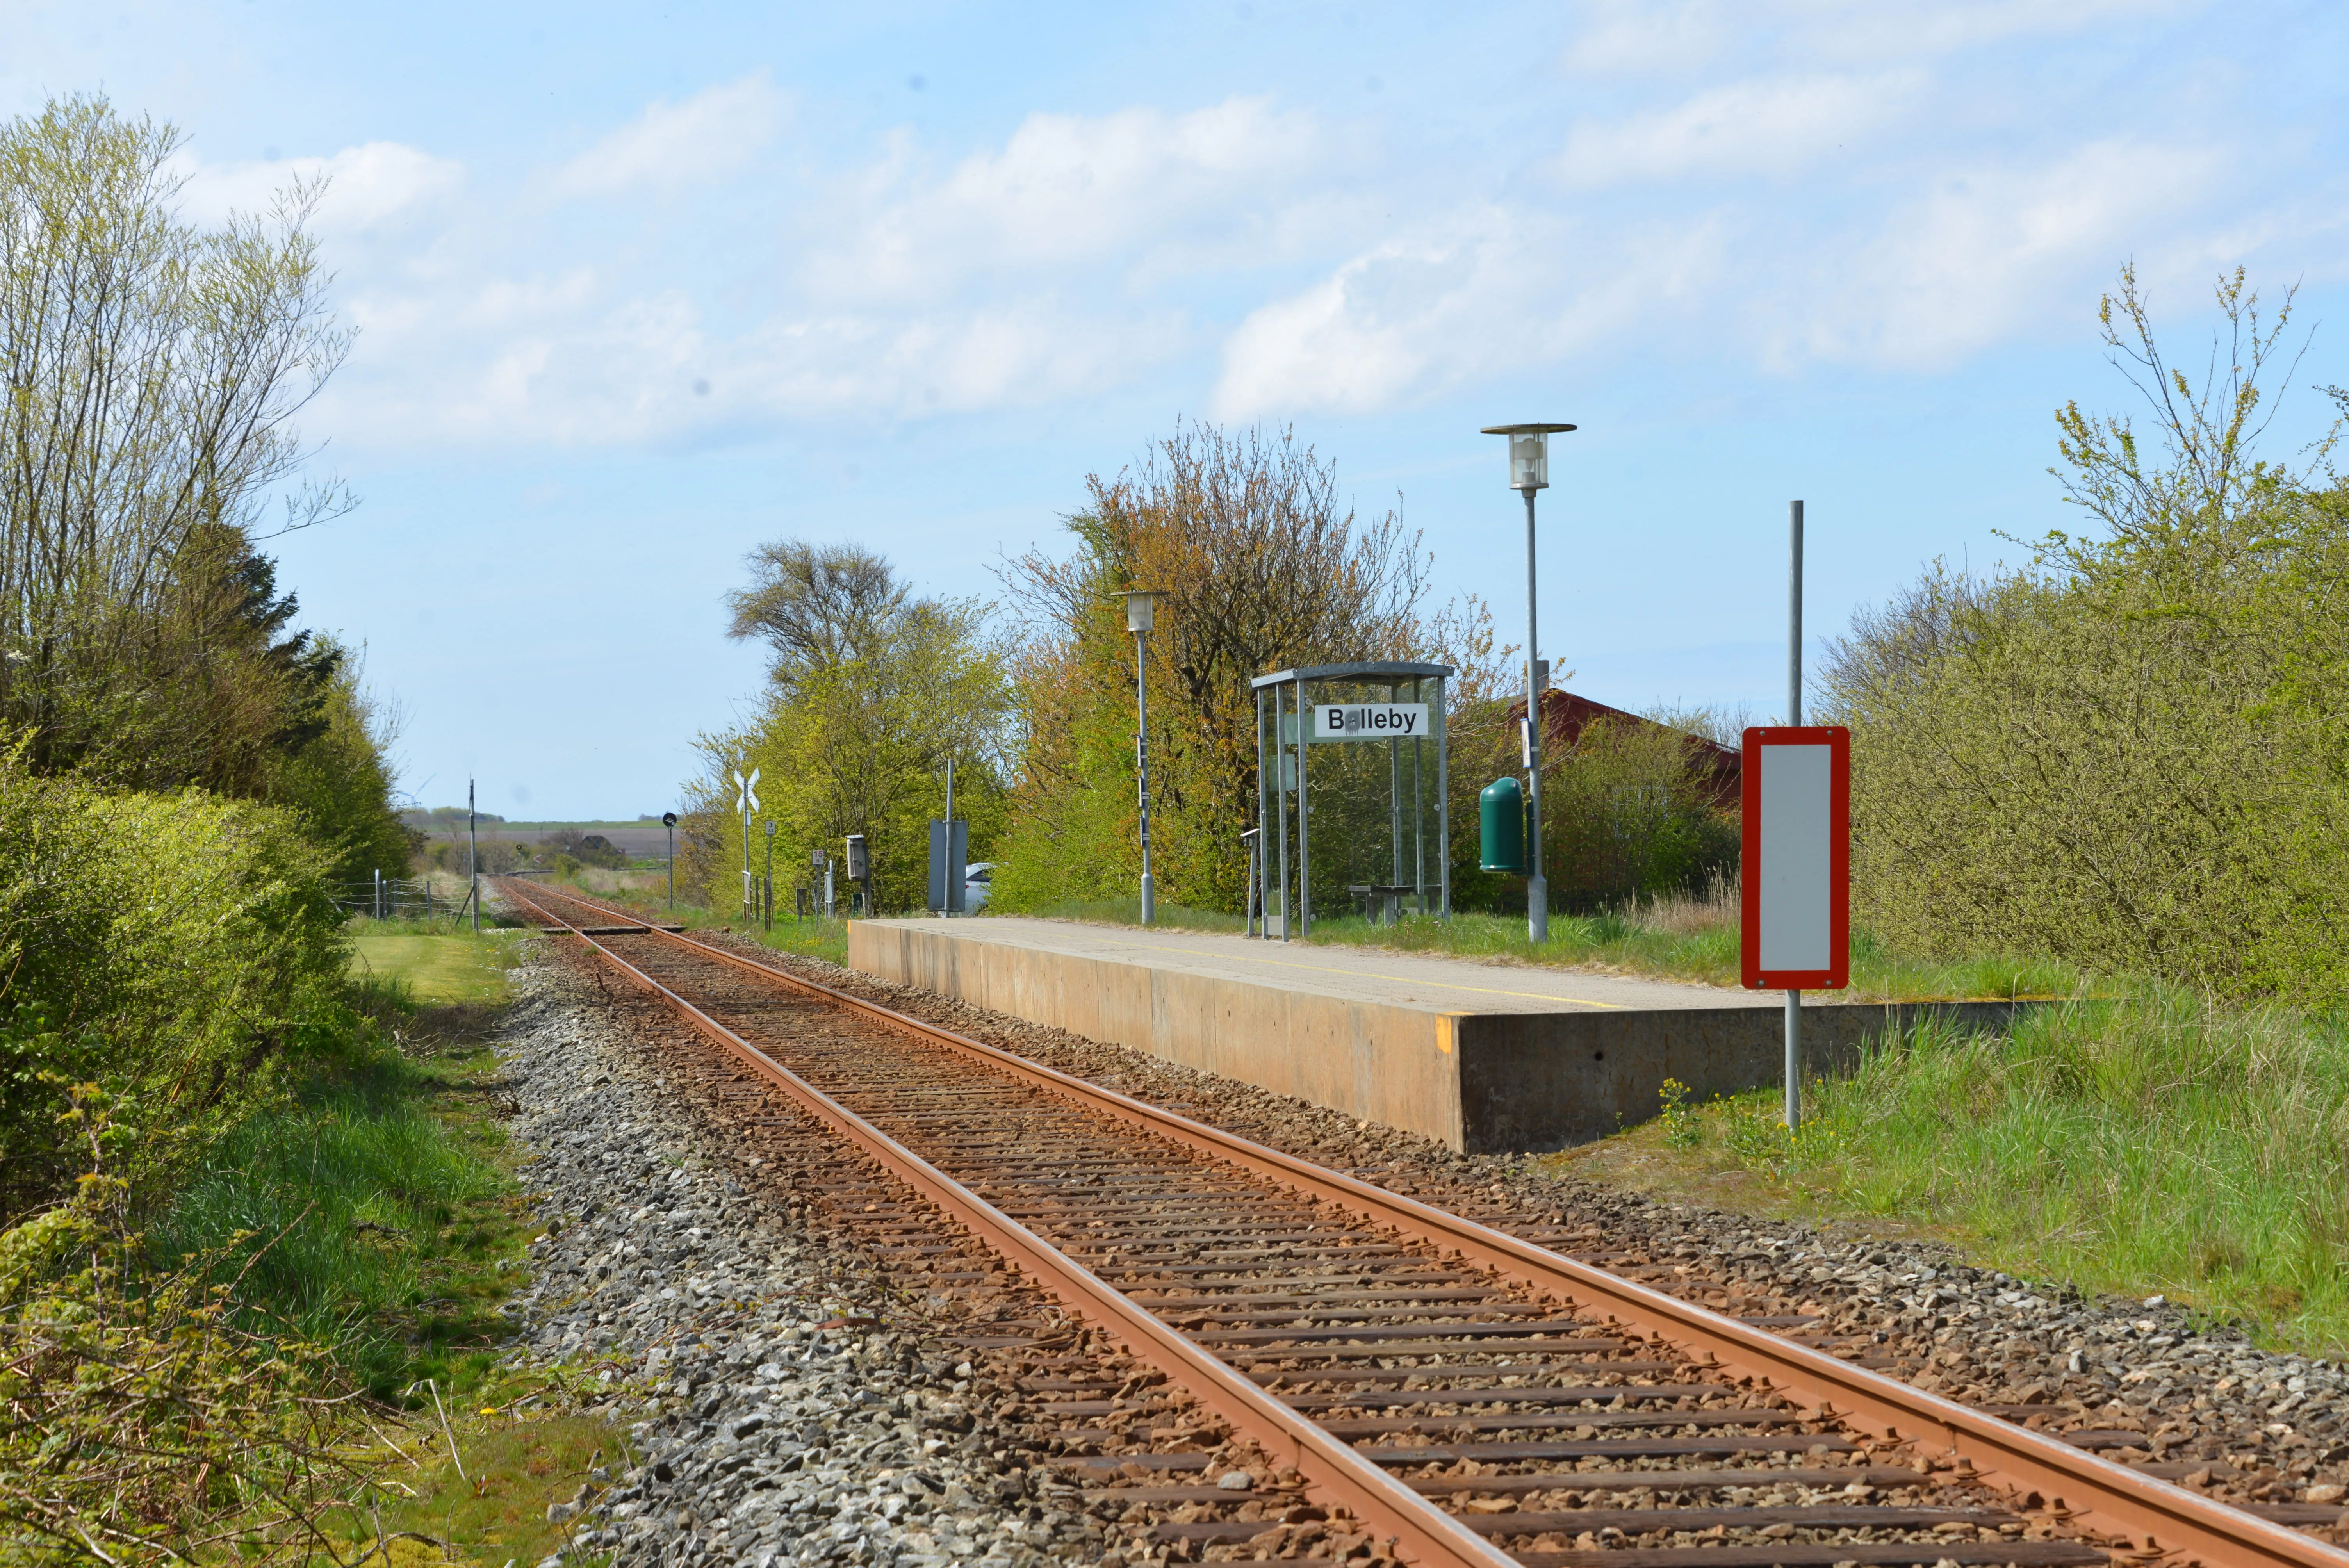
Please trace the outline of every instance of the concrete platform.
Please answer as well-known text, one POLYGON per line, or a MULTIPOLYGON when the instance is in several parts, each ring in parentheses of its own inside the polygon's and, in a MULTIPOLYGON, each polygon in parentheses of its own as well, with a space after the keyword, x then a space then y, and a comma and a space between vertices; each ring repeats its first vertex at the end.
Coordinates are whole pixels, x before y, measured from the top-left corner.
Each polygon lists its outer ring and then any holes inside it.
MULTIPOLYGON (((1656 1115, 1661 1081, 1671 1077, 1702 1099, 1778 1083, 1783 1053, 1783 999, 1779 995, 1567 970, 1343 947, 1010 917, 852 922, 848 958, 854 969, 1322 1104, 1354 1117, 1422 1133, 1465 1153, 1545 1150, 1592 1140, 1656 1115)), ((1822 997, 1805 1006, 1806 1062, 1815 1073, 1847 1069, 1866 1039, 1938 1014, 1965 1027, 2004 1028, 2018 1003, 1837 1004, 1822 997)))

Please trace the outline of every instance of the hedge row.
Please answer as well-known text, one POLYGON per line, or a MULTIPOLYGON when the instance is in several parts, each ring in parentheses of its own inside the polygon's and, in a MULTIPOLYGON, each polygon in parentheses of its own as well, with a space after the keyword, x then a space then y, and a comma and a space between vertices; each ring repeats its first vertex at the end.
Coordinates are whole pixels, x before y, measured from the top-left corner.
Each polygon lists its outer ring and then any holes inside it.
POLYGON ((69 1085, 101 1084, 113 1105, 109 1166, 140 1191, 160 1190, 213 1135, 280 1091, 286 1064, 324 1040, 305 1039, 305 1020, 326 1017, 346 955, 329 894, 331 859, 286 810, 189 791, 163 795, 111 793, 69 779, 36 777, 11 758, 0 762, 0 1220, 14 1221, 57 1200, 92 1162, 73 1122, 59 1119, 69 1085))

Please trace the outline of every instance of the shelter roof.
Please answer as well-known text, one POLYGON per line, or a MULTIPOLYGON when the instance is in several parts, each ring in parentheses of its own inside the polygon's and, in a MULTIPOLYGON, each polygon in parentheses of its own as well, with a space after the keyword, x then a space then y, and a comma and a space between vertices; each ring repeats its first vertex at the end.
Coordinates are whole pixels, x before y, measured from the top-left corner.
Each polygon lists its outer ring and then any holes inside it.
POLYGON ((1381 680, 1402 678, 1449 678, 1455 673, 1454 667, 1441 665, 1396 662, 1369 662, 1299 667, 1259 676, 1251 679, 1252 689, 1305 680, 1381 680))

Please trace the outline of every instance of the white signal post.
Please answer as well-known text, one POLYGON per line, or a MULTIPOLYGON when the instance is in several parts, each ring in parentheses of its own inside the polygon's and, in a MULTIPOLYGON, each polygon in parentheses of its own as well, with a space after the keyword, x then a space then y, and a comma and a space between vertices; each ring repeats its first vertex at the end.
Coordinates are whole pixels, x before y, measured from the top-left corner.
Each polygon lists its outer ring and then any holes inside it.
POLYGON ((760 777, 760 769, 755 766, 746 779, 738 768, 732 773, 738 787, 738 806, 741 819, 743 852, 742 892, 746 919, 750 918, 754 910, 751 851, 750 813, 760 809, 761 804, 754 787, 760 777))

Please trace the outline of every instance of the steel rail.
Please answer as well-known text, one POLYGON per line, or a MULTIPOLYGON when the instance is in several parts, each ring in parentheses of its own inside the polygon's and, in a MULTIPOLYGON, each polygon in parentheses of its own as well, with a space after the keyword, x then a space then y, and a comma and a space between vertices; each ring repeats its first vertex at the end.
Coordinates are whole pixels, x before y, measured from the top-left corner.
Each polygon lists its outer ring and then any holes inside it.
MULTIPOLYGON (((1446 1212, 1039 1064, 899 1012, 683 934, 655 932, 665 940, 906 1030, 1398 1232, 1408 1240, 1450 1251, 1571 1305, 1698 1349, 1724 1372, 1760 1378, 1851 1427, 1889 1439, 1939 1446, 1990 1484, 2038 1491, 2080 1524, 2157 1552, 2189 1553, 2230 1568, 2349 1568, 2349 1553, 2035 1432, 1446 1212)), ((557 896, 612 913, 611 907, 565 893, 557 896)))
MULTIPOLYGON (((698 1030, 732 1052, 826 1124, 1069 1306, 1178 1383, 1210 1409, 1308 1479, 1308 1490, 1340 1504, 1413 1563, 1470 1568, 1516 1568, 1515 1561, 1426 1499, 1264 1390, 1051 1244, 591 936, 529 897, 502 885, 503 895, 536 912, 661 999, 698 1030)), ((777 972, 750 964, 762 975, 777 972)))

